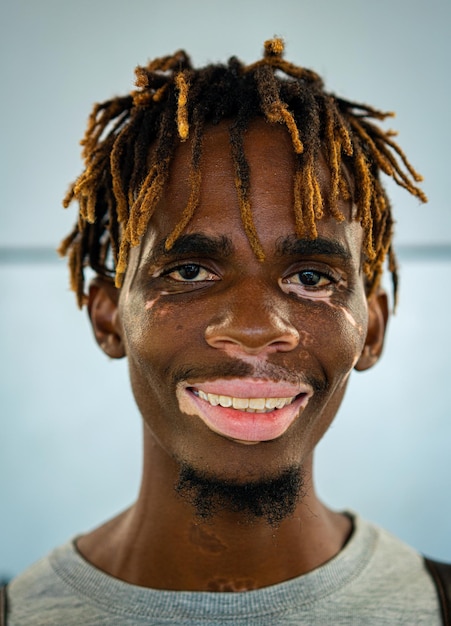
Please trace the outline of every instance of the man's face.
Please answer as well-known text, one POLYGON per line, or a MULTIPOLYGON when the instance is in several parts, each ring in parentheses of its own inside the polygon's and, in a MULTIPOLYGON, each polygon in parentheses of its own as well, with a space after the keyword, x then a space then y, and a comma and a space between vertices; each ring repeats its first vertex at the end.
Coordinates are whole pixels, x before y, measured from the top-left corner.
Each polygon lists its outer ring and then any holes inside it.
MULTIPOLYGON (((179 463, 190 466, 213 477, 240 483, 278 477, 289 468, 309 465, 315 445, 327 429, 342 400, 349 375, 358 362, 367 343, 368 308, 362 271, 362 227, 351 219, 351 206, 341 201, 340 208, 349 219, 340 223, 329 217, 319 221, 316 241, 296 239, 293 206, 294 157, 289 137, 284 127, 271 126, 262 121, 252 125, 245 137, 245 151, 251 171, 251 205, 257 233, 266 255, 263 262, 257 260, 244 231, 239 209, 227 128, 224 124, 206 130, 202 160, 202 180, 200 204, 186 230, 170 251, 165 251, 164 242, 177 223, 189 199, 190 142, 178 147, 168 185, 139 247, 132 250, 126 277, 119 299, 119 328, 128 358, 133 392, 149 432, 163 452, 179 463)), ((327 190, 328 172, 322 164, 322 186, 327 190)))

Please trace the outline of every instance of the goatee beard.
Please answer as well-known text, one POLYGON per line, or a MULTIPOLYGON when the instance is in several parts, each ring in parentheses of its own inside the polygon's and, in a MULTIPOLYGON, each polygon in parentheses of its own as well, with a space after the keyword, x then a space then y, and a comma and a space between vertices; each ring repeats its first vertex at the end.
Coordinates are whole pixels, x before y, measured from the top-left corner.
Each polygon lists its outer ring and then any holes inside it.
POLYGON ((297 505, 304 495, 304 471, 298 466, 286 469, 276 477, 253 482, 246 482, 240 483, 213 477, 188 465, 182 464, 178 481, 175 487, 177 493, 192 505, 199 517, 205 520, 224 510, 243 514, 244 520, 249 523, 263 518, 272 527, 278 526, 283 520, 292 515, 297 505))

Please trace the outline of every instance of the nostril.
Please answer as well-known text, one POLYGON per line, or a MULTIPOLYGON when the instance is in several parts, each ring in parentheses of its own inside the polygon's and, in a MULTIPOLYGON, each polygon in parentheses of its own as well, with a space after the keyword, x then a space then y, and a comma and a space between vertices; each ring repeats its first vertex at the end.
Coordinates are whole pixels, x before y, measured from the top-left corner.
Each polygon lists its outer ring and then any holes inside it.
POLYGON ((256 287, 255 281, 246 281, 236 290, 228 301, 226 310, 211 319, 205 330, 205 340, 212 347, 233 353, 258 354, 262 352, 286 352, 294 349, 299 345, 300 337, 298 330, 290 321, 290 311, 287 307, 286 302, 276 297, 274 293, 263 292, 259 282, 256 287))
POLYGON ((249 354, 284 352, 291 351, 297 347, 300 339, 298 331, 293 327, 281 329, 280 328, 262 329, 247 329, 233 325, 225 329, 226 328, 211 327, 207 328, 205 335, 207 343, 212 347, 231 353, 243 352, 249 354))

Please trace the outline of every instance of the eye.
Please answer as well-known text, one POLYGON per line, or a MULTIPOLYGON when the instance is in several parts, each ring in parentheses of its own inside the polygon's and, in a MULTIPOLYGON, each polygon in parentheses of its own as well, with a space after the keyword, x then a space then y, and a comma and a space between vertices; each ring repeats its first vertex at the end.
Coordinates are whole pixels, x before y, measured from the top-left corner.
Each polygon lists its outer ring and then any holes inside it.
POLYGON ((193 263, 189 263, 168 269, 161 274, 178 282, 196 282, 218 280, 218 276, 217 275, 198 264, 193 263))
POLYGON ((288 277, 283 281, 287 284, 295 284, 304 286, 308 288, 322 288, 326 287, 332 283, 336 282, 331 276, 313 269, 307 269, 298 272, 288 277))

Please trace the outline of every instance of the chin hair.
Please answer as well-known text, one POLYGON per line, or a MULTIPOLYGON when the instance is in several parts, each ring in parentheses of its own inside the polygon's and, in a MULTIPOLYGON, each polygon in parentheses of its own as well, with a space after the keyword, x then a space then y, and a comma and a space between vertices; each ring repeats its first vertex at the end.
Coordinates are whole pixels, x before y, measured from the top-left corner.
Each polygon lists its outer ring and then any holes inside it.
POLYGON ((250 523, 259 519, 265 519, 269 525, 274 527, 279 525, 281 521, 293 514, 297 505, 304 495, 304 473, 301 467, 297 466, 286 469, 277 476, 256 481, 248 482, 236 482, 213 477, 186 464, 182 464, 175 490, 182 498, 193 506, 199 518, 206 520, 223 510, 243 514, 246 521, 250 523))

